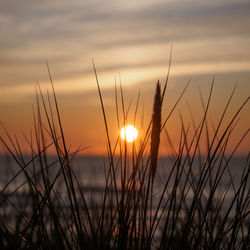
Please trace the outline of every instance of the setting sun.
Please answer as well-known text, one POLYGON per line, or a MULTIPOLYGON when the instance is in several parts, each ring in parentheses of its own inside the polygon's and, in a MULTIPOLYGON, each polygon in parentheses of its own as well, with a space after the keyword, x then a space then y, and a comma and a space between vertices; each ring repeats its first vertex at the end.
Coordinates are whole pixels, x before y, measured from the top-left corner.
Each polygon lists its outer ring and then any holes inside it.
POLYGON ((135 127, 131 125, 128 125, 124 127, 121 130, 121 131, 120 135, 122 139, 128 141, 126 142, 131 142, 135 140, 136 140, 137 136, 138 136, 138 132, 136 128, 135 127))

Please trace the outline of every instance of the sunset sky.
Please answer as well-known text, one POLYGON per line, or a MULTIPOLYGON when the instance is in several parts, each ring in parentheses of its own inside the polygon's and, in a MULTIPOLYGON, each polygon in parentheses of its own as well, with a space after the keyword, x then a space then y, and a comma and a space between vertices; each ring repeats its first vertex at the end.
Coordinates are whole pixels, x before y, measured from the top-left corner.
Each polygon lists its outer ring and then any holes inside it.
MULTIPOLYGON (((216 125, 228 98, 236 82, 238 86, 228 114, 228 121, 250 93, 250 0, 212 0, 208 1, 196 0, 138 0, 134 1, 114 0, 71 0, 38 1, 24 0, 0 0, 0 120, 10 132, 21 136, 21 130, 29 134, 33 126, 32 107, 35 103, 35 82, 39 82, 43 90, 50 89, 46 63, 49 63, 59 102, 63 124, 68 144, 76 148, 80 145, 91 148, 84 151, 85 154, 102 154, 106 149, 105 131, 92 63, 92 58, 95 62, 104 99, 104 103, 111 132, 112 142, 119 134, 116 120, 114 92, 115 81, 122 81, 126 106, 133 98, 130 115, 132 120, 139 89, 141 95, 137 122, 139 134, 143 132, 151 116, 155 84, 159 78, 163 84, 167 72, 171 45, 173 45, 172 64, 167 94, 163 109, 163 119, 165 118, 187 82, 191 79, 191 83, 175 113, 167 125, 177 146, 179 133, 179 111, 189 123, 189 106, 197 122, 202 116, 202 107, 199 95, 199 87, 206 101, 213 77, 215 77, 215 87, 209 116, 216 125), (142 115, 144 125, 140 127, 142 115)), ((250 126, 250 104, 248 103, 241 115, 229 148, 233 148, 237 141, 250 126)), ((238 153, 248 153, 250 148, 249 136, 240 148, 238 153)), ((163 135, 161 154, 168 154, 168 146, 163 135)), ((0 136, 4 131, 0 130, 0 136)))

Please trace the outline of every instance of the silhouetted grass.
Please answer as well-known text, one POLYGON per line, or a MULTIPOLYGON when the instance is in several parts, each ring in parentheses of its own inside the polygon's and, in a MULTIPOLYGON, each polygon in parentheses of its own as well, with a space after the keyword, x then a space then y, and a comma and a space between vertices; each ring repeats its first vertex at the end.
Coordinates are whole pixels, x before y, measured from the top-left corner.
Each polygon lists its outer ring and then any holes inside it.
MULTIPOLYGON (((249 205, 250 199, 249 186, 250 154, 246 157, 244 166, 239 169, 240 182, 235 182, 230 170, 229 165, 238 147, 249 131, 247 130, 231 154, 226 155, 227 146, 241 111, 248 101, 249 97, 245 100, 225 126, 224 119, 235 90, 233 90, 218 124, 214 126, 214 131, 208 131, 207 116, 213 91, 213 82, 206 105, 202 97, 204 113, 198 124, 192 123, 195 132, 191 134, 189 125, 184 122, 180 114, 181 128, 178 149, 174 149, 171 137, 167 130, 167 122, 178 104, 188 85, 184 89, 166 119, 162 122, 162 105, 167 85, 168 76, 161 93, 160 82, 156 86, 152 118, 139 146, 133 144, 132 157, 128 153, 127 144, 118 138, 115 145, 111 144, 108 123, 97 73, 94 65, 94 70, 96 78, 107 138, 107 150, 108 166, 104 175, 105 183, 101 199, 93 195, 89 196, 73 170, 71 163, 77 152, 71 152, 66 142, 52 78, 48 67, 52 90, 52 97, 48 93, 44 95, 38 85, 37 101, 34 113, 34 135, 25 138, 30 147, 31 159, 27 160, 17 139, 12 137, 2 125, 7 140, 0 136, 1 141, 20 169, 2 189, 0 193, 1 212, 0 217, 0 249, 156 249, 248 249, 250 225, 249 216, 249 205), (163 176, 164 184, 162 188, 154 190, 156 184, 154 182, 157 171, 158 150, 162 131, 166 133, 173 155, 173 165, 167 165, 168 175, 163 176), (200 153, 201 138, 204 133, 207 139, 207 152, 205 156, 200 153), (48 150, 52 146, 57 153, 52 162, 48 154, 48 150), (14 181, 21 175, 24 182, 16 186, 14 181), (13 196, 22 191, 23 197, 14 200, 13 196), (226 128, 221 132, 223 123, 226 128), (145 150, 149 145, 150 153, 145 150)), ((115 87, 116 108, 118 128, 126 124, 131 103, 126 107, 123 95, 122 85, 120 83, 121 112, 119 108, 119 93, 115 87)), ((134 117, 134 122, 136 121, 140 95, 138 95, 134 117)))

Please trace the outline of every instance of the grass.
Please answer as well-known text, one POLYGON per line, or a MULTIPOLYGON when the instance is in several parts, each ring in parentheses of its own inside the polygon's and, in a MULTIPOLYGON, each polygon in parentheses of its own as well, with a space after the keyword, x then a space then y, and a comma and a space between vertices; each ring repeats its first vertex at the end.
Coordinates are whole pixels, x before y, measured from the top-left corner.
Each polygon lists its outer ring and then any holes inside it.
MULTIPOLYGON (((198 125, 193 121, 194 134, 180 115, 182 126, 180 133, 178 150, 175 149, 167 129, 167 121, 175 110, 188 85, 184 89, 166 119, 162 120, 163 101, 167 87, 168 75, 162 89, 159 81, 156 86, 152 118, 139 146, 133 145, 132 156, 128 153, 127 144, 118 138, 115 144, 111 145, 109 128, 97 73, 93 63, 107 138, 107 153, 108 165, 104 174, 105 186, 100 199, 92 194, 90 198, 72 167, 72 161, 78 152, 71 152, 66 142, 52 78, 48 67, 53 95, 43 94, 38 85, 37 102, 34 111, 34 133, 29 137, 23 135, 30 147, 31 159, 27 159, 17 138, 11 136, 2 125, 7 140, 0 136, 0 140, 8 152, 20 169, 2 188, 0 195, 0 249, 7 249, 184 249, 247 249, 249 245, 249 234, 250 230, 249 211, 250 194, 249 190, 250 153, 246 156, 244 165, 240 167, 238 173, 239 181, 235 181, 231 171, 230 164, 238 147, 248 133, 248 128, 231 154, 227 155, 227 147, 240 113, 249 100, 245 99, 226 125, 225 118, 236 88, 234 88, 222 114, 219 123, 214 127, 214 131, 209 131, 207 115, 213 91, 213 82, 206 103, 202 97, 204 113, 198 125), (173 153, 173 163, 167 165, 168 174, 164 176, 162 188, 155 183, 158 169, 158 151, 161 133, 165 133, 173 153), (207 137, 207 151, 205 155, 200 154, 201 136, 207 137), (57 155, 52 160, 47 151, 53 147, 57 155), (25 181, 17 186, 14 181, 20 177, 25 181), (22 191, 23 197, 13 199, 14 195, 22 191)), ((115 90, 116 110, 118 126, 126 125, 130 106, 126 107, 124 100, 122 85, 120 84, 120 100, 117 86, 115 90)), ((138 95, 134 117, 136 121, 140 95, 138 95)))

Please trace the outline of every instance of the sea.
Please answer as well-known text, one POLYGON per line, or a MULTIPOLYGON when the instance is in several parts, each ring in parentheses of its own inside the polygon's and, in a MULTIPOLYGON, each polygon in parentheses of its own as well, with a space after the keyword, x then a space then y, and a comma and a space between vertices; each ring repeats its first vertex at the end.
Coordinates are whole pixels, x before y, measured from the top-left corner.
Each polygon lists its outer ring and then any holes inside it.
MULTIPOLYGON (((86 193, 97 194, 101 194, 104 190, 109 167, 109 160, 103 156, 75 156, 71 161, 70 165, 73 170, 74 175, 77 179, 86 193)), ((25 171, 22 171, 21 168, 13 157, 9 155, 0 155, 0 190, 12 197, 20 197, 27 191, 28 187, 26 180, 25 171)), ((240 184, 243 172, 246 167, 246 158, 245 156, 240 156, 236 157, 232 157, 228 162, 227 167, 220 182, 219 190, 225 190, 231 182, 236 187, 240 184)), ((154 182, 154 190, 159 193, 162 188, 163 189, 167 179, 169 176, 176 159, 173 157, 159 157, 158 161, 158 165, 154 182)), ((34 162, 31 156, 26 155, 22 160, 27 164, 28 162, 27 170, 32 177, 36 176, 36 181, 41 175, 40 165, 37 158, 34 162)), ((48 172, 51 177, 51 181, 55 177, 58 172, 59 166, 56 156, 49 156, 47 159, 48 172)), ((194 160, 192 166, 192 171, 198 173, 202 164, 204 164, 205 159, 196 157, 194 160)), ((118 188, 120 188, 119 181, 121 176, 119 168, 119 158, 113 160, 118 165, 116 173, 118 188)), ((228 189, 227 199, 231 200, 234 195, 233 187, 228 189)), ((132 170, 131 161, 128 160, 127 170, 129 175, 132 170)), ((229 157, 225 157, 223 165, 225 165, 229 157)), ((215 171, 210 172, 213 180, 215 171)), ((188 169, 184 167, 184 171, 188 171, 188 169)), ((143 162, 147 162, 146 158, 143 162)))
MULTIPOLYGON (((0 219, 9 222, 13 221, 13 212, 19 206, 24 207, 29 192, 29 187, 27 184, 26 170, 36 183, 42 182, 40 164, 38 159, 32 161, 32 157, 27 155, 22 159, 18 159, 28 164, 24 172, 19 166, 13 156, 5 155, 0 155, 0 219)), ((73 178, 77 178, 86 198, 87 203, 93 203, 93 199, 96 199, 96 204, 101 203, 104 191, 109 168, 109 160, 103 156, 75 156, 71 161, 70 165, 74 174, 73 178)), ((226 193, 224 203, 225 208, 229 207, 235 195, 235 191, 242 181, 242 173, 245 171, 250 171, 249 161, 246 166, 246 156, 238 156, 230 159, 227 164, 228 156, 223 159, 224 164, 228 165, 217 188, 215 198, 221 199, 222 195, 226 193)), ((172 167, 176 161, 175 157, 159 157, 158 162, 158 166, 154 182, 154 188, 153 195, 155 201, 159 200, 160 195, 171 172, 172 167)), ((56 176, 60 167, 56 157, 50 155, 47 159, 48 172, 52 181, 56 176)), ((66 189, 62 179, 58 179, 56 187, 59 191, 60 198, 66 207, 68 206, 66 189)), ((206 159, 197 157, 193 159, 192 172, 197 174, 204 165, 206 159)), ((119 168, 119 159, 115 157, 114 162, 118 165, 117 173, 118 193, 120 192, 121 186, 119 181, 121 176, 119 168)), ((186 200, 191 202, 195 194, 191 190, 187 195, 186 200)), ((209 193, 209 181, 204 191, 204 198, 208 197, 209 193)), ((127 162, 128 175, 132 171, 131 162, 129 158, 127 162)), ((172 187, 174 183, 174 178, 170 182, 166 195, 172 191, 172 187)), ((211 181, 215 178, 215 171, 211 171, 211 181)), ((183 171, 186 171, 183 175, 184 177, 189 169, 184 167, 183 171)), ((250 190, 250 184, 248 181, 246 190, 250 190)), ((152 204, 154 211, 156 208, 157 202, 152 204)), ((146 164, 147 159, 143 160, 146 164)), ((42 187, 37 186, 38 189, 42 187)), ((222 174, 220 170, 219 174, 222 174)))

